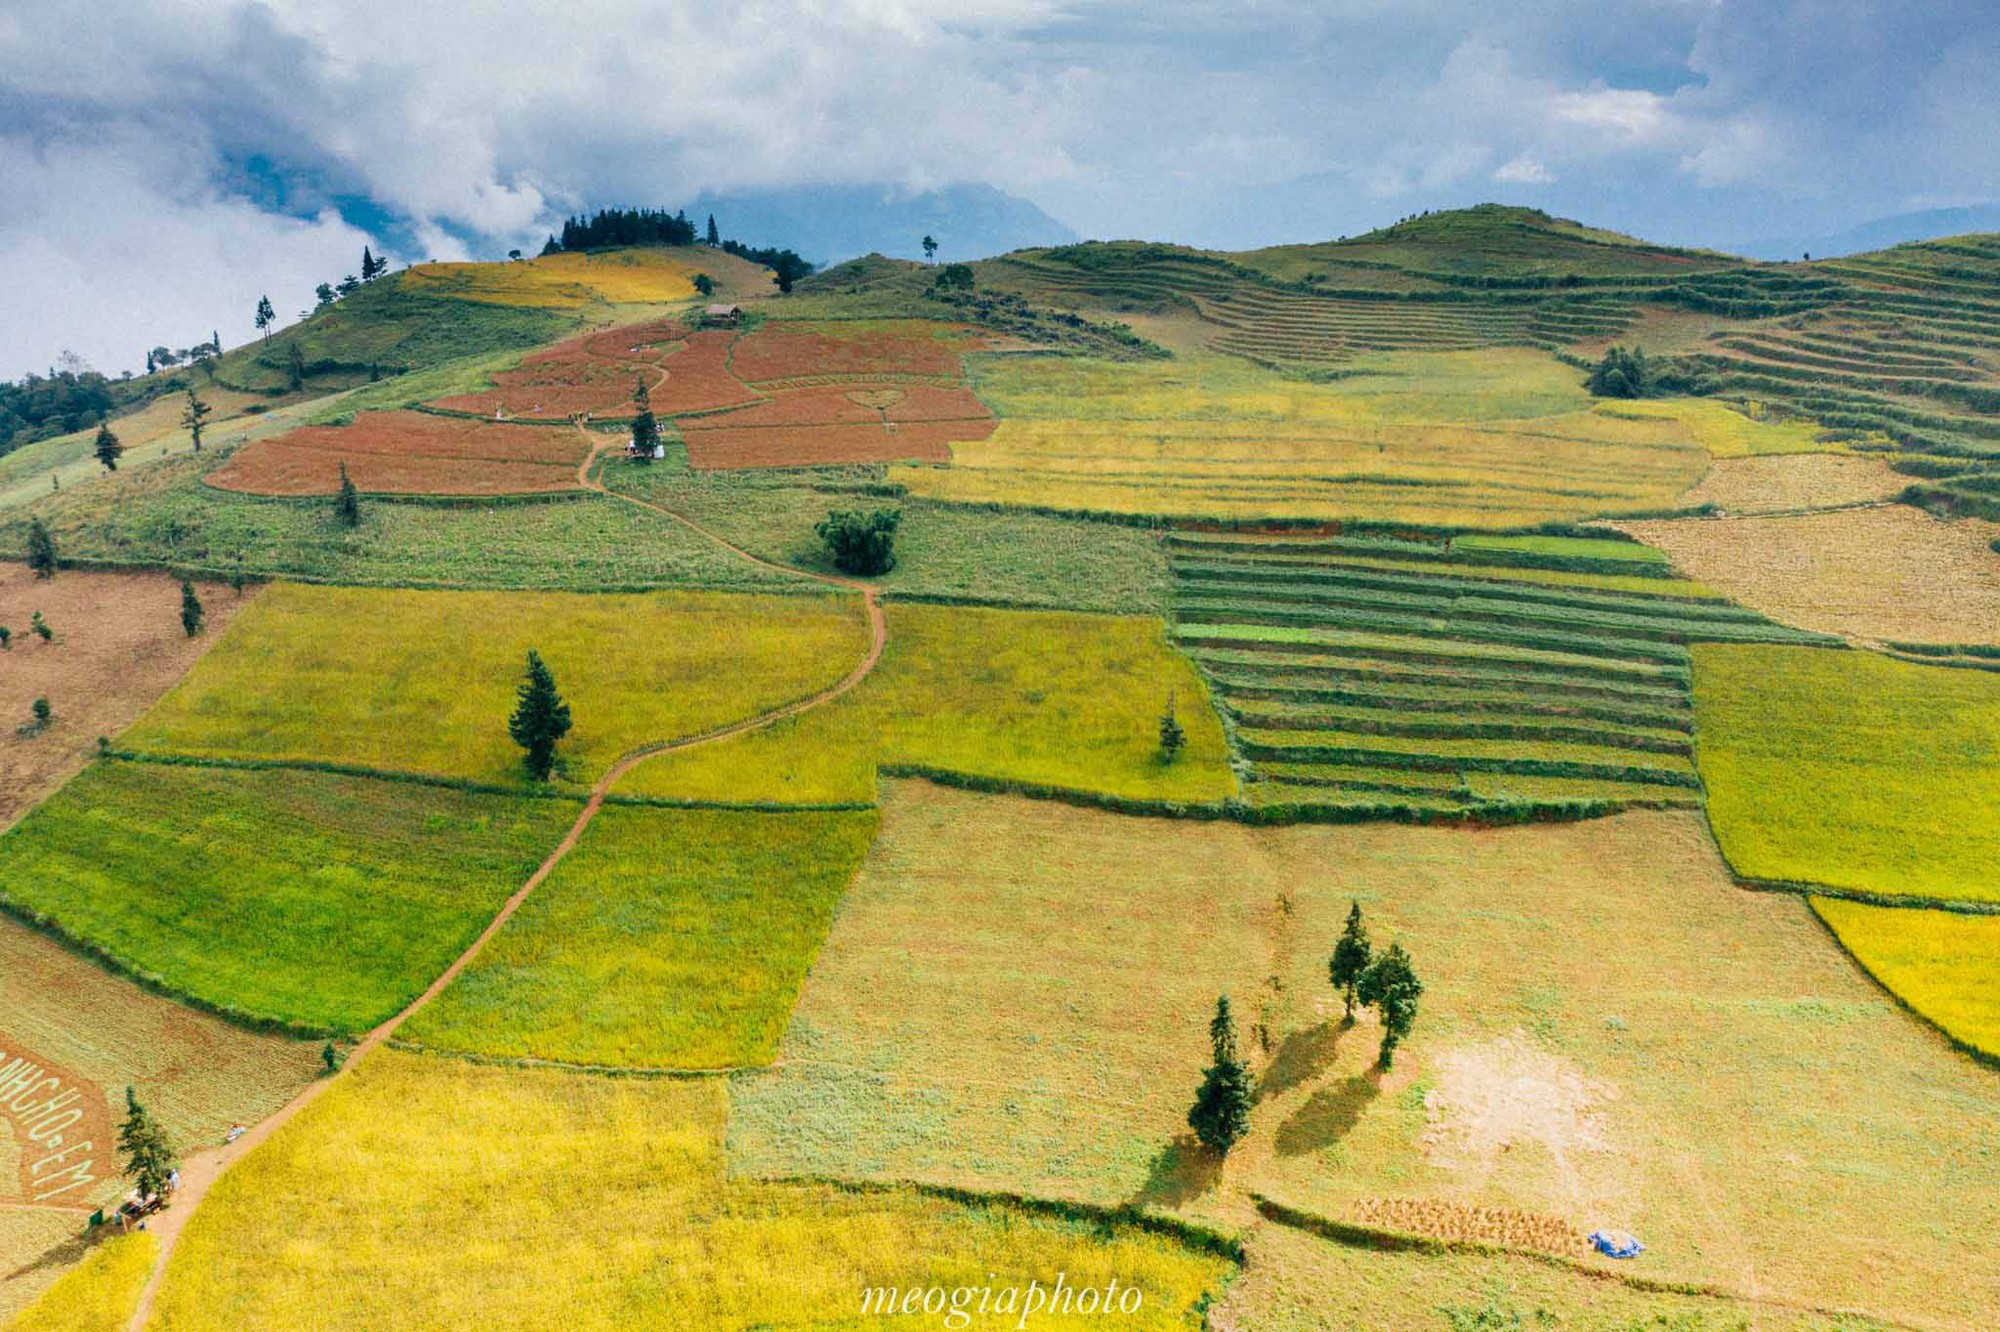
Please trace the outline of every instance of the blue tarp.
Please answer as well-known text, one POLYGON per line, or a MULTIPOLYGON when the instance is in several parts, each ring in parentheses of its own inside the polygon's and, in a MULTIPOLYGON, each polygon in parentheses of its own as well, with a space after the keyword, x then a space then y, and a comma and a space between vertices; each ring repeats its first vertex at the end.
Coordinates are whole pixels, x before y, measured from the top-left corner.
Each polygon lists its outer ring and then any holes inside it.
POLYGON ((1599 1230, 1591 1232, 1587 1239, 1600 1254, 1619 1259, 1630 1259, 1644 1251, 1645 1247, 1636 1237, 1624 1232, 1599 1230))

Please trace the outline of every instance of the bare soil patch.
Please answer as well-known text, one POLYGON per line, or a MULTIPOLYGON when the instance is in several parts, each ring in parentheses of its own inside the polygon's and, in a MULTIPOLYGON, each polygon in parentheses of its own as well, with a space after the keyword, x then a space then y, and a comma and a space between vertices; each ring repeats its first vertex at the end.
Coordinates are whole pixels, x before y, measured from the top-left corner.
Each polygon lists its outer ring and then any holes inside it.
POLYGON ((12 630, 11 646, 0 654, 0 828, 4 828, 89 761, 99 735, 117 735, 179 679, 217 638, 252 593, 237 594, 222 584, 197 584, 207 619, 205 631, 190 639, 181 628, 179 582, 164 574, 63 571, 48 580, 37 579, 24 565, 0 563, 0 624, 12 630), (15 728, 29 720, 32 703, 38 696, 50 699, 54 722, 39 734, 20 735, 15 728), (34 611, 40 610, 55 636, 46 643, 29 630, 34 611))
POLYGON ((1823 454, 1772 454, 1718 460, 1703 479, 1681 497, 1679 503, 1690 507, 1711 502, 1733 516, 1829 508, 1891 499, 1908 485, 1910 479, 1893 472, 1881 459, 1823 454))
POLYGON ((1990 548, 2000 525, 1972 519, 1945 521, 1908 506, 1894 505, 1787 517, 1629 522, 1615 525, 1640 540, 1665 550, 1682 572, 1782 622, 1802 628, 1872 639, 1941 643, 1992 643, 2000 640, 2000 553, 1990 548))
POLYGON ((956 377, 962 373, 962 352, 980 347, 977 337, 954 325, 904 321, 877 325, 780 323, 774 321, 741 338, 734 351, 731 368, 742 381, 754 383, 817 375, 887 373, 956 377))
POLYGON ((543 426, 511 425, 410 411, 361 413, 349 427, 309 426, 242 448, 206 479, 220 489, 270 495, 329 495, 336 492, 343 463, 357 488, 378 493, 457 494, 475 495, 535 493, 575 488, 575 471, 585 452, 585 442, 572 431, 543 426))

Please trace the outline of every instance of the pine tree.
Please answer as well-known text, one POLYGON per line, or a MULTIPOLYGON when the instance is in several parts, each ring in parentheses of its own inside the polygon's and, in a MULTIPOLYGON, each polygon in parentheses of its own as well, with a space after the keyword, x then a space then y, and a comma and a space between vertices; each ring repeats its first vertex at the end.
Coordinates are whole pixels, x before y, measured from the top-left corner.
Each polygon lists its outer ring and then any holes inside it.
POLYGON ((1358 901, 1352 901, 1342 936, 1337 943, 1329 963, 1329 975, 1332 985, 1343 993, 1346 1007, 1346 1020, 1351 1024, 1354 1019, 1358 983, 1372 961, 1373 949, 1364 925, 1358 901))
POLYGON ((288 344, 287 370, 290 390, 299 391, 303 389, 305 380, 305 365, 302 354, 295 340, 288 344))
POLYGON ((41 518, 35 515, 31 520, 26 549, 26 562, 39 579, 53 578, 58 565, 57 550, 52 536, 41 518))
POLYGON ((184 579, 181 584, 181 604, 180 619, 187 637, 193 637, 201 630, 204 618, 204 609, 191 582, 184 579))
POLYGON ((1249 1070, 1237 1053, 1236 1034, 1227 995, 1220 997, 1210 1027, 1213 1059, 1186 1120, 1204 1145, 1224 1155, 1248 1132, 1252 1092, 1249 1070))
POLYGON ((717 223, 713 213, 708 215, 705 240, 708 245, 712 247, 719 246, 721 242, 717 223))
POLYGON ((927 234, 922 238, 921 246, 927 262, 934 264, 939 242, 932 236, 927 234))
POLYGON ((571 711, 559 694, 553 677, 537 652, 531 649, 527 655, 526 678, 517 693, 517 706, 509 721, 509 736, 525 750, 524 765, 536 780, 546 780, 554 766, 555 745, 571 728, 571 711))
POLYGON ((212 414, 213 408, 200 400, 194 388, 190 386, 187 390, 188 403, 182 414, 182 423, 189 431, 191 437, 193 450, 198 453, 201 449, 201 440, 207 417, 212 414))
POLYGON ((121 442, 106 424, 101 423, 95 441, 94 452, 97 459, 107 471, 116 471, 119 458, 124 450, 121 442))
POLYGON ((260 298, 255 310, 254 323, 267 343, 269 339, 269 330, 276 320, 274 308, 267 294, 260 298))
POLYGON ((1174 763, 1186 742, 1186 733, 1177 720, 1175 694, 1170 691, 1165 710, 1159 721, 1159 744, 1162 761, 1167 764, 1174 763))
POLYGON ((1380 1014, 1382 1033, 1377 1065, 1385 1070, 1393 1065, 1393 1052, 1413 1027, 1424 987, 1416 975, 1410 959, 1399 943, 1392 943, 1387 951, 1375 960, 1362 975, 1357 988, 1361 1002, 1377 1008, 1380 1014))
POLYGON ((338 464, 340 481, 336 502, 336 512, 342 524, 350 529, 359 525, 361 515, 358 489, 354 486, 343 461, 338 464))
POLYGON ((152 352, 148 350, 145 360, 145 374, 150 375, 156 372, 157 366, 155 358, 152 352))
POLYGON ((660 442, 660 438, 656 419, 650 409, 649 391, 643 377, 635 381, 634 401, 635 411, 632 427, 632 442, 635 459, 645 462, 651 461, 660 442))
POLYGON ((384 265, 378 262, 374 257, 371 248, 365 245, 361 269, 361 281, 370 283, 381 272, 384 265))
POLYGON ((165 1194, 176 1165, 173 1149, 164 1131, 137 1099, 134 1089, 127 1085, 127 1113, 118 1130, 119 1149, 124 1159, 126 1173, 133 1178, 142 1197, 165 1194))

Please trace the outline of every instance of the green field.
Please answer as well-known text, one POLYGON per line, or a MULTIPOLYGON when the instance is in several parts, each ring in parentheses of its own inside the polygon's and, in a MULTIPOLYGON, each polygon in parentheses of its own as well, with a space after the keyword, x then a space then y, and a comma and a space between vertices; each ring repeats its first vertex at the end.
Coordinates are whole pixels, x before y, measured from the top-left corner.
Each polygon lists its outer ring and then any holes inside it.
MULTIPOLYGON (((319 1326, 486 1330, 500 1307, 523 1326, 588 1330, 659 1326, 723 1329, 909 1327, 912 1319, 861 1315, 863 1288, 1051 1283, 1059 1270, 1074 1287, 1116 1279, 1143 1291, 1139 1311, 1118 1323, 1138 1330, 1197 1327, 1199 1300, 1234 1271, 1231 1261, 1131 1227, 1051 1217, 994 1204, 960 1204, 900 1190, 861 1194, 823 1185, 770 1185, 727 1178, 722 1147, 727 1096, 720 1082, 595 1077, 548 1070, 497 1069, 385 1050, 311 1107, 282 1134, 227 1175, 191 1222, 160 1294, 155 1325, 164 1332, 249 1332, 319 1326)), ((1075 1331, 1103 1325, 1100 1315, 1036 1318, 1032 1327, 1075 1331)))
POLYGON ((1168 603, 1168 577, 1157 537, 1146 530, 1041 514, 874 497, 860 488, 883 483, 882 467, 702 473, 612 460, 599 470, 606 485, 685 515, 728 540, 764 558, 795 567, 827 572, 834 567, 813 527, 833 509, 895 507, 903 514, 897 537, 898 567, 873 581, 890 597, 915 599, 968 600, 1024 607, 1127 613, 1161 613, 1168 603))
POLYGON ((1354 809, 1399 805, 1408 814, 1475 813, 1540 805, 1586 813, 1625 803, 1693 805, 1700 800, 1694 773, 1695 725, 1687 690, 1687 644, 1705 641, 1809 641, 1814 639, 1676 581, 1658 551, 1632 542, 1569 537, 1457 537, 1448 543, 1374 538, 1250 536, 1173 533, 1166 540, 1175 580, 1176 637, 1199 661, 1230 718, 1236 752, 1260 780, 1250 789, 1259 804, 1354 809), (1583 581, 1537 582, 1535 574, 1583 581))
POLYGON ((751 565, 669 519, 615 499, 593 495, 555 502, 456 505, 368 500, 357 529, 342 527, 329 500, 266 499, 214 490, 199 479, 229 455, 213 447, 197 458, 182 452, 160 463, 48 494, 45 479, 32 506, 0 510, 0 554, 16 559, 25 546, 29 512, 46 520, 65 559, 162 565, 226 578, 236 575, 369 585, 578 590, 691 587, 731 590, 798 590, 802 580, 751 565))
POLYGON ((274 1019, 312 1029, 359 1032, 381 1022, 413 998, 473 939, 500 904, 554 846, 579 809, 575 801, 475 795, 429 786, 308 773, 107 762, 92 767, 0 839, 0 892, 15 909, 34 913, 173 991, 251 1019, 274 1019))
POLYGON ((1703 645, 1694 651, 1695 708, 1700 739, 1699 762, 1715 832, 1733 868, 1744 876, 1927 899, 2000 900, 1992 868, 2000 852, 2000 677, 1988 672, 1911 664, 1864 652, 1831 652, 1783 647, 1703 645))
POLYGON ((619 785, 621 792, 686 799, 776 801, 790 803, 873 801, 878 764, 916 765, 1000 780, 1080 789, 1140 800, 1217 801, 1235 790, 1223 735, 1198 673, 1168 645, 1155 619, 893 603, 888 607, 889 643, 881 664, 858 688, 834 703, 747 736, 642 764, 619 785), (1188 738, 1186 750, 1171 767, 1158 758, 1158 719, 1171 693, 1188 738))
POLYGON ((805 973, 825 936, 836 906, 875 832, 874 812, 768 814, 611 807, 597 816, 578 847, 449 989, 398 1032, 402 1038, 439 1049, 601 1066, 728 1068, 766 1063, 772 1057, 805 973))
POLYGON ((261 596, 191 674, 124 738, 136 750, 159 753, 338 763, 507 784, 526 780, 506 726, 528 649, 540 650, 572 708, 574 728, 558 750, 561 777, 588 786, 624 751, 713 729, 825 689, 845 675, 867 651, 867 630, 855 598, 825 596, 734 596, 710 593, 526 594, 346 589, 280 584, 261 596))

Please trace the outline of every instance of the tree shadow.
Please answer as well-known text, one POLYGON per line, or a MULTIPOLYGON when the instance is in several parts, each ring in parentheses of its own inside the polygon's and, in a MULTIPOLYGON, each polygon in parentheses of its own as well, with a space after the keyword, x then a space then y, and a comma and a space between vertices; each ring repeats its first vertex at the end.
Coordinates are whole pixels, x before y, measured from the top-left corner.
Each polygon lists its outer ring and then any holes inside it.
POLYGON ((1352 1130, 1367 1107, 1380 1093, 1380 1072, 1372 1070, 1365 1074, 1354 1075, 1316 1092, 1280 1126, 1275 1136, 1275 1149, 1282 1156, 1304 1155, 1332 1145, 1352 1130))
POLYGON ((105 1232, 110 1231, 114 1227, 99 1227, 96 1231, 63 1239, 26 1264, 0 1276, 0 1280, 11 1281, 48 1269, 60 1269, 72 1266, 88 1254, 105 1232))
POLYGON ((1148 1179, 1131 1202, 1137 1206, 1178 1207, 1199 1197, 1216 1186, 1221 1177, 1223 1162, 1219 1155, 1204 1146, 1190 1133, 1182 1133, 1162 1148, 1153 1161, 1148 1179))
POLYGON ((1336 1056, 1341 1036, 1351 1028, 1345 1021, 1332 1020, 1289 1034, 1282 1042, 1259 1080, 1258 1097, 1260 1102, 1316 1079, 1331 1066, 1336 1056))

